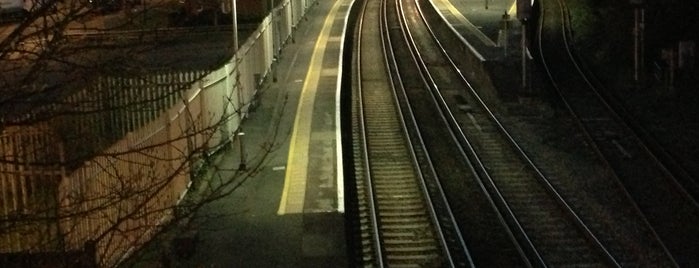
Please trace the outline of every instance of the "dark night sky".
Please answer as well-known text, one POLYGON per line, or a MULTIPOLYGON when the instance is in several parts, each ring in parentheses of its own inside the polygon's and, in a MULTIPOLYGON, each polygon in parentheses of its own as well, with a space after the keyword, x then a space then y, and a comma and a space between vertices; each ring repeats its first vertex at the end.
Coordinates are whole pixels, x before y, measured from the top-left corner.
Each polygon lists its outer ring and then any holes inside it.
POLYGON ((647 28, 648 32, 653 34, 662 39, 676 39, 692 39, 697 40, 699 33, 699 1, 695 0, 648 0, 646 3, 647 28))

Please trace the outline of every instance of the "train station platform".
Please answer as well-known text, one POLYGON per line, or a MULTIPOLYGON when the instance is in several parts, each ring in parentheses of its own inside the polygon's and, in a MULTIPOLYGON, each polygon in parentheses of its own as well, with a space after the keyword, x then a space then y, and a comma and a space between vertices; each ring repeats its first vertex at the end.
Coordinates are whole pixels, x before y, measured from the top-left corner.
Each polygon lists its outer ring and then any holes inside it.
POLYGON ((273 68, 273 77, 268 77, 256 108, 243 123, 243 149, 237 141, 222 157, 220 164, 235 169, 241 165, 240 152, 244 151, 248 162, 254 162, 260 149, 271 141, 276 147, 266 158, 258 173, 251 177, 230 195, 203 209, 200 223, 195 223, 200 228, 196 253, 188 260, 182 262, 182 267, 348 267, 344 222, 344 208, 339 121, 340 63, 345 26, 352 0, 317 1, 297 27, 292 42, 285 46, 273 68))
POLYGON ((258 94, 257 104, 242 124, 243 135, 231 142, 231 147, 220 151, 213 166, 205 177, 212 181, 235 178, 241 182, 231 193, 201 208, 186 227, 176 231, 150 246, 150 252, 128 267, 348 267, 345 233, 344 205, 339 116, 340 67, 344 32, 352 0, 333 1, 312 1, 305 18, 300 20, 292 37, 282 50, 258 94), (187 234, 196 233, 190 257, 170 253, 187 234), (240 174, 251 171, 250 177, 240 178, 240 174), (265 155, 265 148, 271 148, 271 152, 265 155))
MULTIPOLYGON (((232 176, 242 166, 258 170, 229 195, 203 207, 187 228, 197 234, 193 255, 182 258, 175 256, 164 257, 156 253, 146 260, 129 266, 150 267, 157 265, 172 267, 348 267, 350 263, 345 236, 344 191, 340 129, 339 96, 344 35, 348 16, 351 6, 356 0, 338 0, 334 1, 317 1, 296 28, 291 42, 282 49, 271 75, 260 92, 258 105, 243 123, 242 142, 234 141, 231 148, 223 151, 217 158, 215 169, 210 176, 224 178, 232 176), (251 166, 259 157, 260 148, 270 146, 275 147, 260 166, 251 166)), ((481 2, 467 1, 470 6, 459 3, 463 1, 434 0, 450 18, 461 16, 458 23, 463 23, 481 2)), ((487 24, 476 23, 469 31, 480 30, 473 36, 484 44, 495 43, 499 13, 492 12, 487 24)), ((167 251, 176 242, 167 241, 156 244, 156 250, 167 251)), ((490 0, 494 8, 510 5, 515 0, 490 0)))
POLYGON ((482 61, 496 60, 500 61, 520 54, 518 40, 521 35, 521 25, 517 18, 517 11, 516 0, 432 0, 432 2, 442 15, 452 26, 482 57, 482 61))

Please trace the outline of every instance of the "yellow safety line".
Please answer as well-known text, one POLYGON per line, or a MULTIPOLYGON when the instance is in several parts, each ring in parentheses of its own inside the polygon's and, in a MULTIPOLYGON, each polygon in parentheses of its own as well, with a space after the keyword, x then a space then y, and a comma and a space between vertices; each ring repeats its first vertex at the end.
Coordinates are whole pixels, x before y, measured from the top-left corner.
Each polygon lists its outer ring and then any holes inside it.
POLYGON ((302 149, 308 149, 310 140, 311 121, 315 96, 322 66, 322 61, 326 46, 335 17, 342 1, 336 1, 326 19, 316 42, 311 58, 309 70, 306 76, 297 108, 294 124, 294 128, 291 139, 290 144, 285 177, 285 182, 280 204, 277 214, 279 215, 303 212, 303 200, 305 197, 305 190, 307 174, 308 156, 308 151, 297 152, 296 146, 302 149))

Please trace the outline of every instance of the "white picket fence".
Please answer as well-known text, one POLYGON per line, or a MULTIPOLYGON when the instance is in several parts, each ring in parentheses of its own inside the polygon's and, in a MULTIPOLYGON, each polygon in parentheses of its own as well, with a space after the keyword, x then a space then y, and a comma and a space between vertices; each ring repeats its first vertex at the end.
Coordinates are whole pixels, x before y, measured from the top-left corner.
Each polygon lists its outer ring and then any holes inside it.
POLYGON ((140 244, 150 239, 156 230, 172 216, 173 208, 186 193, 191 181, 192 159, 205 152, 209 153, 227 142, 243 122, 263 80, 270 75, 275 56, 292 37, 293 30, 314 0, 288 0, 272 11, 225 65, 214 71, 162 71, 138 78, 102 77, 94 85, 70 98, 71 102, 133 108, 111 109, 107 112, 65 116, 33 126, 6 128, 0 134, 0 155, 5 160, 0 167, 0 253, 67 251, 81 250, 94 241, 96 261, 103 267, 114 266, 140 244), (80 159, 86 155, 94 155, 84 160, 83 165, 68 167, 56 165, 32 165, 33 159, 80 159), (134 99, 148 103, 147 109, 134 104, 134 99), (73 142, 65 142, 65 133, 71 133, 73 142), (87 151, 82 147, 100 148, 99 152, 87 151), (30 215, 46 216, 25 220, 30 215))

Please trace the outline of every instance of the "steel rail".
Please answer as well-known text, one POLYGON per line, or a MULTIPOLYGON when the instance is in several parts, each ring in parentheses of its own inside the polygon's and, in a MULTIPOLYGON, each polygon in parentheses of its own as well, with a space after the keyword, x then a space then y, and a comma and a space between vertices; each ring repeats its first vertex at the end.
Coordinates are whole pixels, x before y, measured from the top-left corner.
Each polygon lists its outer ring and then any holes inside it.
MULTIPOLYGON (((587 70, 584 71, 575 52, 571 49, 572 45, 569 40, 572 39, 572 28, 570 20, 570 12, 565 1, 559 0, 555 0, 559 3, 563 21, 563 40, 565 45, 565 49, 571 63, 576 69, 577 72, 597 99, 609 113, 614 120, 625 128, 631 130, 636 129, 629 125, 625 117, 616 110, 623 107, 614 106, 609 103, 608 99, 603 96, 598 89, 600 82, 592 83, 590 76, 591 72, 587 70)), ((699 208, 699 203, 677 179, 674 175, 667 167, 642 140, 635 134, 632 138, 636 140, 642 147, 655 161, 671 182, 677 186, 679 191, 694 204, 695 207, 699 208)), ((546 63, 542 55, 542 61, 549 76, 552 76, 546 63)), ((564 98, 565 105, 573 111, 568 101, 564 98)), ((559 86, 552 80, 556 89, 559 90, 559 86)), ((682 170, 680 172, 686 173, 686 171, 682 170)), ((696 183, 691 187, 696 187, 696 183)))
MULTIPOLYGON (((565 1, 556 0, 560 13, 561 35, 566 55, 570 63, 574 66, 576 74, 584 83, 597 102, 601 104, 606 114, 612 122, 628 133, 625 137, 632 140, 636 146, 640 146, 641 150, 645 152, 660 169, 660 171, 681 195, 691 203, 694 208, 699 208, 699 204, 677 179, 667 167, 643 141, 635 132, 635 128, 630 126, 625 119, 629 117, 622 116, 617 109, 610 104, 608 99, 601 94, 596 83, 590 79, 590 72, 582 66, 575 51, 573 51, 571 42, 572 36, 572 30, 570 12, 565 1)), ((583 116, 578 113, 557 82, 544 54, 542 33, 546 11, 542 4, 541 11, 542 15, 538 25, 538 45, 541 51, 540 59, 552 85, 564 105, 592 145, 594 151, 601 158, 608 169, 613 171, 622 190, 654 237, 662 248, 665 254, 674 265, 678 266, 677 261, 663 240, 654 226, 648 218, 632 195, 619 179, 619 174, 600 147, 596 140, 592 131, 584 122, 583 116)))
MULTIPOLYGON (((609 263, 620 268, 619 264, 606 248, 592 232, 588 226, 578 215, 555 188, 548 179, 541 171, 509 133, 497 117, 482 99, 457 66, 437 37, 425 17, 420 5, 416 4, 423 21, 435 42, 439 47, 440 52, 445 56, 453 70, 455 71, 473 96, 495 124, 502 135, 504 135, 509 143, 514 147, 521 157, 535 173, 539 180, 562 207, 591 241, 609 263)), ((449 115, 453 127, 459 131, 466 142, 468 142, 466 136, 460 128, 457 121, 448 106, 444 98, 438 90, 433 90, 434 94, 441 103, 445 111, 444 113, 449 115)), ((496 192, 503 200, 510 214, 514 216, 511 209, 504 198, 495 185, 495 183, 487 172, 484 172, 485 176, 494 187, 496 192)), ((541 256, 536 250, 532 242, 526 235, 518 221, 515 219, 521 231, 525 234, 526 242, 535 253, 538 260, 543 264, 543 260, 541 256)), ((427 67, 423 61, 421 69, 425 70, 427 77, 436 88, 436 84, 427 67)), ((480 167, 485 171, 486 169, 480 158, 475 152, 473 152, 480 167)), ((421 57, 416 45, 414 50, 415 54, 421 57)))
MULTIPOLYGON (((407 21, 404 13, 401 0, 396 0, 396 1, 400 7, 400 11, 397 11, 401 20, 401 30, 403 33, 403 38, 405 43, 409 44, 412 62, 419 68, 419 74, 426 88, 432 88, 435 86, 434 82, 426 68, 424 63, 421 58, 413 37, 411 36, 407 21)), ((492 196, 487 190, 481 179, 476 180, 481 190, 487 197, 489 202, 496 211, 499 219, 503 225, 507 225, 502 212, 497 207, 496 202, 492 196)), ((507 228, 510 236, 521 254, 523 254, 523 250, 514 237, 511 230, 507 228)), ((441 108, 438 113, 442 120, 448 124, 452 124, 452 120, 449 120, 441 108)), ((538 260, 536 266, 546 266, 538 251, 534 250, 538 260)), ((468 159, 467 154, 462 146, 458 146, 458 149, 461 153, 464 159, 468 159)), ((497 193, 501 204, 508 206, 504 200, 503 196, 498 192, 497 193)), ((453 139, 458 142, 457 136, 452 129, 450 133, 453 139)), ((520 233, 526 235, 518 222, 515 224, 519 227, 520 233)), ((510 209, 509 212, 509 216, 517 221, 510 209)), ((476 171, 471 166, 474 176, 479 177, 476 171)), ((530 239, 526 237, 525 241, 529 241, 529 245, 533 246, 530 239)), ((441 102, 443 106, 443 99, 438 100, 436 97, 435 102, 441 102)), ((463 133, 457 129, 456 131, 463 137, 463 133)), ((529 267, 533 266, 530 262, 526 262, 529 267)), ((468 144, 469 149, 473 152, 473 148, 468 144)), ((449 115, 453 120, 453 117, 450 113, 449 115)))
POLYGON ((583 67, 576 52, 571 48, 573 44, 569 41, 573 35, 572 31, 570 11, 565 1, 557 0, 560 4, 563 17, 565 35, 563 35, 565 44, 566 51, 572 63, 589 88, 610 113, 615 120, 626 128, 642 134, 648 138, 642 140, 639 136, 639 133, 635 133, 635 138, 646 152, 651 155, 671 181, 674 184, 678 186, 679 190, 699 208, 699 203, 696 198, 686 187, 691 187, 694 194, 699 194, 699 183, 687 177, 691 177, 686 170, 671 157, 669 153, 660 146, 656 146, 656 150, 651 150, 645 142, 650 136, 641 126, 630 126, 631 118, 621 105, 612 105, 609 98, 607 98, 602 94, 603 90, 599 90, 602 85, 593 75, 588 69, 583 67), (687 178, 686 184, 681 183, 676 177, 675 172, 680 176, 687 178), (662 154, 664 161, 661 161, 657 154, 662 154), (671 171, 668 165, 674 167, 671 171))
MULTIPOLYGON (((459 266, 475 267, 475 264, 461 233, 458 224, 447 199, 444 190, 438 180, 434 183, 432 189, 435 194, 431 195, 423 176, 421 180, 425 194, 431 205, 437 203, 444 206, 443 212, 445 217, 440 217, 444 220, 438 220, 434 206, 430 207, 434 217, 436 227, 442 243, 443 249, 454 248, 447 245, 443 225, 452 226, 455 236, 450 239, 456 239, 455 246, 458 252, 451 254, 448 249, 446 252, 450 264, 454 267, 456 256, 464 256, 465 260, 459 266), (439 198, 437 201, 432 201, 433 197, 439 198)), ((399 66, 396 61, 393 47, 388 32, 389 24, 386 18, 386 3, 384 0, 383 11, 382 38, 382 42, 385 53, 390 55, 390 63, 393 66, 399 66)), ((431 158, 429 152, 425 151, 423 153, 426 159, 428 172, 434 178, 438 178, 431 158)), ((402 114, 406 114, 413 126, 419 126, 410 105, 407 105, 406 111, 398 107, 402 114)), ((396 75, 389 80, 395 89, 394 81, 403 81, 397 67, 394 72, 389 72, 389 76, 396 75)), ((418 130, 412 138, 418 142, 421 149, 426 147, 423 137, 418 130)), ((399 91, 403 99, 408 99, 405 89, 402 84, 397 87, 401 90, 394 90, 395 95, 399 91)), ((410 150, 416 160, 415 150, 410 150)), ((401 23, 401 28, 406 27, 401 23)), ((389 60, 387 57, 386 61, 388 64, 389 60)), ((400 0, 396 0, 399 4, 400 0)))
MULTIPOLYGON (((525 237, 525 242, 536 257, 536 261, 537 265, 528 264, 531 266, 546 266, 543 260, 524 230, 504 198, 500 192, 496 191, 497 198, 497 203, 492 196, 487 190, 487 188, 484 184, 482 179, 479 179, 478 182, 481 189, 488 197, 491 204, 496 208, 498 203, 505 206, 508 217, 514 223, 518 230, 517 233, 525 237)), ((420 74, 427 89, 435 87, 434 81, 431 77, 420 57, 420 53, 410 32, 407 21, 404 14, 400 11, 402 21, 401 26, 404 36, 404 41, 409 44, 412 60, 416 66, 420 69, 420 74)), ((445 109, 440 109, 440 115, 444 121, 451 125, 455 120, 452 114, 447 112, 445 115, 445 109)), ((460 146, 459 151, 466 160, 468 157, 464 147, 468 148, 468 151, 475 155, 475 152, 469 141, 466 139, 467 146, 460 146)), ((462 136, 466 135, 458 128, 456 128, 451 131, 454 140, 458 140, 458 136, 462 136), (456 131, 459 135, 454 134, 456 131)), ((497 210, 500 220, 504 225, 507 221, 506 218, 498 208, 497 210)), ((443 98, 435 98, 435 101, 440 102, 440 108, 446 105, 443 98)), ((514 240, 521 253, 522 251, 521 246, 517 240, 514 240)), ((484 169, 483 165, 477 158, 476 164, 484 169)), ((511 228, 508 228, 510 236, 514 238, 511 228)), ((400 0, 395 0, 401 7, 403 2, 400 0)), ((494 185, 494 182, 488 177, 489 183, 494 185)))
MULTIPOLYGON (((478 102, 497 126, 501 134, 505 136, 512 146, 514 146, 520 155, 533 170, 551 194, 553 194, 558 201, 575 221, 579 227, 589 236, 593 243, 597 245, 609 262, 619 267, 620 265, 606 248, 594 234, 582 219, 565 200, 541 170, 532 160, 488 106, 483 100, 468 80, 464 75, 441 43, 428 23, 422 12, 421 13, 422 17, 433 38, 440 48, 441 53, 448 59, 451 66, 458 74, 461 79, 467 86, 472 96, 478 100, 478 102)), ((439 94, 440 98, 443 100, 442 94, 439 94)))
MULTIPOLYGON (((384 254, 380 253, 384 250, 381 245, 381 233, 378 219, 377 202, 374 197, 373 187, 366 187, 367 194, 365 195, 369 209, 371 239, 373 250, 373 258, 375 258, 375 264, 380 268, 385 267, 385 262, 383 259, 384 254)), ((358 99, 357 105, 359 106, 356 112, 360 113, 358 122, 361 135, 361 150, 364 168, 363 173, 366 186, 372 185, 368 152, 368 146, 366 136, 366 127, 364 111, 364 103, 362 91, 362 75, 360 70, 355 73, 357 87, 360 94, 356 94, 358 99)), ((367 0, 362 3, 362 10, 357 22, 358 27, 356 49, 358 55, 357 59, 357 66, 362 66, 362 43, 363 31, 362 29, 367 8, 367 0)))
MULTIPOLYGON (((377 94, 383 88, 372 88, 366 92, 361 85, 365 79, 361 76, 362 70, 358 70, 358 88, 359 108, 357 112, 360 113, 359 127, 361 128, 364 172, 365 183, 370 201, 373 235, 372 242, 375 253, 373 264, 379 267, 398 265, 408 265, 411 261, 428 262, 443 262, 450 267, 458 267, 453 261, 447 248, 444 235, 437 215, 418 162, 415 150, 410 142, 405 141, 409 135, 405 119, 400 115, 404 114, 400 109, 399 101, 397 97, 392 72, 387 72, 389 78, 387 79, 391 103, 365 106, 364 94, 377 94), (386 189, 386 182, 391 183, 393 175, 382 165, 381 154, 387 151, 397 150, 390 148, 374 148, 370 143, 373 138, 379 139, 380 144, 387 142, 382 129, 376 128, 377 124, 385 124, 385 120, 397 120, 396 124, 400 125, 401 141, 405 146, 405 156, 409 163, 393 162, 397 166, 412 166, 415 178, 412 183, 417 183, 416 187, 421 194, 417 196, 410 195, 410 181, 401 180, 399 188, 386 189), (438 246, 433 248, 440 248, 442 257, 428 253, 434 251, 428 243, 430 235, 415 240, 411 239, 404 242, 401 233, 423 228, 415 226, 416 222, 420 226, 425 223, 420 223, 423 213, 417 208, 425 206, 425 216, 431 223, 424 227, 428 233, 434 233, 438 246), (408 191, 402 199, 404 204, 400 205, 383 196, 390 195, 396 195, 396 190, 400 196, 401 191, 408 191), (410 210, 409 215, 402 216, 402 210, 410 210), (387 113, 389 106, 395 107, 395 111, 387 113), (381 122, 370 121, 378 115, 381 122), (373 155, 371 151, 378 151, 379 156, 373 155), (375 176, 374 172, 380 173, 382 176, 375 176), (374 130, 370 129, 373 124, 374 130)), ((362 13, 362 17, 358 33, 359 39, 358 45, 363 42, 364 28, 364 19, 367 9, 365 5, 362 13)), ((364 56, 362 46, 357 45, 359 67, 364 66, 360 59, 364 56)), ((383 56, 383 66, 390 71, 389 56, 384 51, 383 56)), ((385 45, 383 36, 387 26, 381 22, 380 41, 385 45)), ((386 97, 386 92, 381 92, 382 97, 374 95, 371 101, 378 101, 386 97)), ((384 21, 385 5, 382 5, 379 21, 384 21)), ((402 174, 407 171, 399 170, 397 172, 402 174)))

